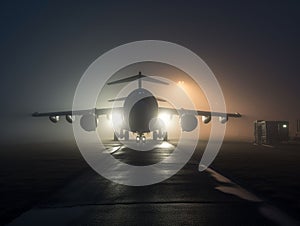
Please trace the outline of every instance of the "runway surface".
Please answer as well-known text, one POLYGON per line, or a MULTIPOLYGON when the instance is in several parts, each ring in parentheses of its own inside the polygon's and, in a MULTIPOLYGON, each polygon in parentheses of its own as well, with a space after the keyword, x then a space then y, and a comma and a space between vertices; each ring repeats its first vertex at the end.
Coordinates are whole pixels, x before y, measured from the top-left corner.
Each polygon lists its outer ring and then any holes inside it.
MULTIPOLYGON (((199 172, 198 165, 201 157, 200 153, 195 153, 187 164, 174 176, 160 183, 152 185, 137 187, 122 185, 109 181, 98 174, 91 169, 87 170, 52 196, 36 207, 24 213, 8 225, 278 225, 293 225, 294 222, 274 207, 267 204, 263 200, 209 167, 205 172, 199 172)), ((118 143, 108 143, 108 149, 115 158, 125 163, 136 165, 149 165, 160 161, 172 153, 174 146, 165 142, 150 151, 140 152, 132 150, 118 143)))

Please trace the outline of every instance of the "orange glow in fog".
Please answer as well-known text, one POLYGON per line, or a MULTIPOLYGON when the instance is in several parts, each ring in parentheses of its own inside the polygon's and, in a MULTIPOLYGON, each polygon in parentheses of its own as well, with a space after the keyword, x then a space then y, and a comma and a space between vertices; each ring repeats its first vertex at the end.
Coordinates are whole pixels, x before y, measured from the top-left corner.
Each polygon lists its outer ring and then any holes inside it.
POLYGON ((178 83, 177 83, 180 88, 184 89, 184 81, 178 81, 178 83))

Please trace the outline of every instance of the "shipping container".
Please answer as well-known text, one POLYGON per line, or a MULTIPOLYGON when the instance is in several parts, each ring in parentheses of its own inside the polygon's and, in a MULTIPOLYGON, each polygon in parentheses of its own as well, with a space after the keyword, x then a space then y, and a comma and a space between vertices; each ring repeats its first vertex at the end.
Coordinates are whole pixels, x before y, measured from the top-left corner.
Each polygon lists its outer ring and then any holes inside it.
POLYGON ((290 140, 289 139, 289 122, 287 121, 274 121, 256 120, 254 123, 254 131, 255 143, 260 144, 268 144, 268 145, 281 143, 281 142, 290 140))

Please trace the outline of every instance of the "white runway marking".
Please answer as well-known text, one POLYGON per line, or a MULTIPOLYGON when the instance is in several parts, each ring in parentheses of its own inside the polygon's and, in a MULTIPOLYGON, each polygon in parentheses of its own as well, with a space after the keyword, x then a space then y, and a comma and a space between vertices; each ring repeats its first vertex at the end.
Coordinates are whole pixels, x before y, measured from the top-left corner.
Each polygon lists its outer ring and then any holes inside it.
POLYGON ((237 184, 231 180, 212 169, 211 168, 207 168, 206 170, 211 176, 217 180, 217 181, 222 183, 222 185, 218 186, 215 187, 215 189, 227 194, 233 195, 245 200, 253 202, 257 202, 261 204, 258 209, 261 214, 268 219, 279 225, 286 226, 284 225, 294 226, 298 225, 298 222, 280 210, 278 208, 268 204, 262 199, 256 196, 256 195, 237 184))

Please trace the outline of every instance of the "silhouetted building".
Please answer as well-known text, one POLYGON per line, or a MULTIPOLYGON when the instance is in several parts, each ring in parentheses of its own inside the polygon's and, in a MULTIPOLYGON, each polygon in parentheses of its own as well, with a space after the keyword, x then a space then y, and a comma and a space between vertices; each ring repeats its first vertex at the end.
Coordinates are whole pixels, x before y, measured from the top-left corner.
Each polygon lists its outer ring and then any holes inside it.
POLYGON ((298 140, 300 139, 300 119, 299 119, 295 122, 297 123, 296 130, 295 139, 298 140))
POLYGON ((256 120, 254 123, 254 129, 255 143, 260 144, 275 144, 279 143, 283 141, 288 141, 289 139, 289 122, 287 121, 274 121, 256 120))

